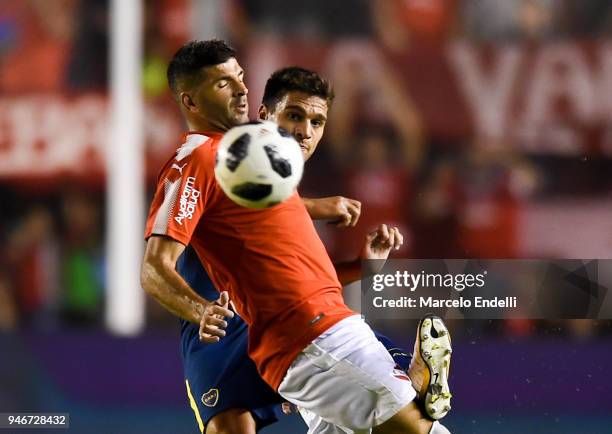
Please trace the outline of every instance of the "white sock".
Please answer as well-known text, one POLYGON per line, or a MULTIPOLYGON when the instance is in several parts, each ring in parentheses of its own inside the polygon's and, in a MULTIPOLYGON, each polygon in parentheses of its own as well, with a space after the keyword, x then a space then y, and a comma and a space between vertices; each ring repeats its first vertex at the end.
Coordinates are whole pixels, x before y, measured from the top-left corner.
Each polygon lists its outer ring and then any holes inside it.
POLYGON ((431 431, 430 429, 430 434, 451 434, 449 430, 438 422, 439 421, 435 421, 432 426, 431 431))

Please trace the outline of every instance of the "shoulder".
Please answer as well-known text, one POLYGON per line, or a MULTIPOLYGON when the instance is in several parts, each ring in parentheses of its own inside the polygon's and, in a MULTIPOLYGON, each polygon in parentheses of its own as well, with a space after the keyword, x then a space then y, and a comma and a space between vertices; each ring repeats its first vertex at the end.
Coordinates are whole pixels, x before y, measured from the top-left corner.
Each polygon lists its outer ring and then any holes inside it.
POLYGON ((187 159, 196 158, 205 158, 210 155, 214 156, 219 142, 223 135, 213 134, 208 135, 204 133, 193 133, 184 135, 182 144, 176 149, 176 155, 174 159, 177 163, 187 159))
POLYGON ((207 178, 206 173, 214 169, 216 150, 222 135, 216 134, 208 135, 204 133, 187 133, 182 136, 179 145, 160 170, 158 174, 158 182, 165 186, 166 182, 174 182, 180 179, 197 174, 200 177, 207 178))
POLYGON ((219 134, 193 133, 184 136, 183 143, 177 149, 174 158, 171 162, 169 169, 175 169, 179 171, 181 175, 188 173, 196 173, 203 175, 214 170, 218 145, 223 136, 219 134))

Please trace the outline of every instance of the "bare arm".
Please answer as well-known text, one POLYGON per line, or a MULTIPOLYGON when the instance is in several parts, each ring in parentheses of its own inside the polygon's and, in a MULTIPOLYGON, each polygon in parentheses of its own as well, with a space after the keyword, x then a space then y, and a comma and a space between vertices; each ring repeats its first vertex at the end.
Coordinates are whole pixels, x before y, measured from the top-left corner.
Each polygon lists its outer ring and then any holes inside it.
POLYGON ((185 246, 177 241, 161 236, 152 236, 147 244, 141 272, 141 284, 145 291, 154 298, 170 312, 186 320, 200 325, 200 338, 206 342, 217 342, 225 333, 223 329, 226 324, 222 317, 233 317, 233 312, 227 308, 227 293, 221 303, 210 302, 198 295, 182 278, 175 269, 177 260, 184 250, 185 246))
POLYGON ((362 279, 361 260, 360 258, 359 258, 352 261, 350 261, 335 263, 334 264, 338 278, 342 286, 344 286, 362 279))
POLYGON ((346 198, 342 196, 332 196, 334 197, 317 198, 319 199, 301 198, 310 216, 314 220, 332 220, 332 223, 336 223, 338 227, 353 227, 357 224, 361 210, 361 203, 357 200, 346 198))
POLYGON ((141 284, 145 291, 153 297, 168 310, 172 313, 190 322, 198 323, 208 302, 196 293, 189 286, 175 270, 176 262, 185 249, 184 245, 167 237, 153 236, 148 240, 141 272, 141 284))
POLYGON ((384 264, 392 249, 398 250, 403 243, 403 237, 398 228, 394 227, 390 228, 386 225, 382 224, 374 231, 367 236, 364 245, 359 257, 353 261, 338 263, 334 264, 339 280, 343 286, 356 281, 362 279, 362 260, 377 260, 368 262, 370 268, 364 272, 368 276, 378 273, 384 264))
POLYGON ((388 65, 381 62, 381 68, 374 71, 378 73, 379 90, 382 95, 382 99, 385 104, 388 118, 393 124, 399 136, 401 146, 405 165, 408 168, 413 169, 419 165, 423 158, 425 151, 425 135, 424 126, 421 114, 418 108, 404 87, 403 82, 398 74, 388 65))
POLYGON ((388 0, 375 0, 371 2, 371 12, 373 28, 379 40, 387 47, 395 52, 400 52, 408 48, 411 42, 410 32, 405 25, 401 22, 401 18, 397 6, 398 1, 388 0))

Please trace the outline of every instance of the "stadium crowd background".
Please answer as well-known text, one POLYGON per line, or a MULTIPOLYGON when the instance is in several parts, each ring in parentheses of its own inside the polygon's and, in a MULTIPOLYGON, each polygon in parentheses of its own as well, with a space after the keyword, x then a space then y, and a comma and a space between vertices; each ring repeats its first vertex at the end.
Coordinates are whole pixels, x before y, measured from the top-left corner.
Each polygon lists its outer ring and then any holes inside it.
MULTIPOLYGON (((281 65, 298 64, 322 70, 335 84, 337 97, 323 143, 309 167, 302 187, 303 195, 343 195, 363 201, 364 209, 358 229, 342 231, 320 224, 321 233, 333 258, 348 259, 358 251, 363 235, 378 222, 397 223, 408 237, 400 256, 416 258, 607 258, 612 250, 612 157, 612 123, 607 104, 612 96, 612 69, 607 70, 606 35, 612 31, 612 5, 605 1, 413 1, 407 0, 357 1, 348 9, 341 2, 313 1, 287 8, 272 0, 222 2, 217 29, 237 46, 247 73, 253 118, 267 75, 281 65), (490 109, 494 102, 508 107, 490 109)), ((98 0, 6 1, 0 10, 1 86, 0 162, 0 238, 6 247, 0 259, 1 328, 100 327, 104 280, 104 137, 108 61, 107 2, 98 0)), ((189 38, 190 4, 183 0, 148 1, 143 79, 148 105, 146 123, 149 188, 160 163, 175 145, 182 127, 165 85, 165 64, 182 41, 189 38)), ((590 326, 575 322, 570 332, 589 333, 590 326)), ((152 324, 163 320, 151 305, 152 324)))
MULTIPOLYGON (((275 69, 292 63, 319 70, 334 82, 337 96, 323 142, 307 168, 302 188, 303 196, 344 195, 363 202, 363 213, 357 229, 343 230, 319 223, 319 231, 334 259, 346 259, 356 252, 365 233, 379 221, 400 225, 407 241, 398 256, 414 258, 610 258, 612 246, 612 3, 603 0, 376 0, 330 1, 287 2, 280 0, 146 0, 143 87, 146 97, 147 182, 150 190, 161 163, 175 147, 183 125, 165 82, 165 65, 176 49, 188 38, 225 37, 237 47, 250 90, 251 116, 255 117, 266 77, 275 69)), ((6 336, 83 332, 105 335, 103 317, 105 250, 105 209, 104 152, 108 120, 108 3, 104 0, 3 0, 0 5, 0 242, 0 330, 6 336)), ((517 321, 452 324, 461 343, 488 335, 495 344, 544 336, 594 348, 611 343, 609 322, 580 320, 557 322, 517 321)), ((146 335, 177 336, 177 320, 148 300, 146 335)), ((412 344, 412 331, 406 335, 406 323, 379 324, 408 346, 412 344)))

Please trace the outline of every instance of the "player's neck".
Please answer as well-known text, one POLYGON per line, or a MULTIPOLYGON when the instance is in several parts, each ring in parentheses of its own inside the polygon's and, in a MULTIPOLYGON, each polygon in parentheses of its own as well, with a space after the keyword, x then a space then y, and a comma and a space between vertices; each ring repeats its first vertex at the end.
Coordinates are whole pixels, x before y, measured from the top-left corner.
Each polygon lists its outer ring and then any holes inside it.
POLYGON ((192 132, 203 132, 224 134, 226 132, 231 128, 231 125, 226 125, 225 122, 213 119, 197 116, 184 115, 185 120, 187 124, 188 130, 192 132))
POLYGON ((187 126, 189 131, 194 132, 202 132, 219 133, 224 134, 228 129, 227 127, 218 124, 200 120, 195 121, 191 119, 187 119, 187 126))

